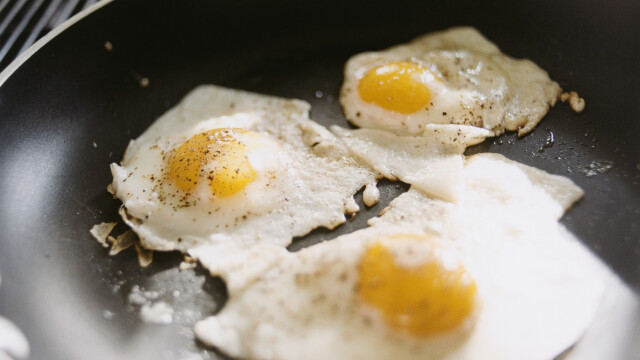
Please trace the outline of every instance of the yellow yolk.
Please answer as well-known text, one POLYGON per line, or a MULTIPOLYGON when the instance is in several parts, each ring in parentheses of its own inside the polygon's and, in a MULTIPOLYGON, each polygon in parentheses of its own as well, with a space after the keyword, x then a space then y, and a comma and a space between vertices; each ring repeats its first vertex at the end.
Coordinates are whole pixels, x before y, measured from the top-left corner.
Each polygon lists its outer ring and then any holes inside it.
MULTIPOLYGON (((439 258, 433 258, 418 266, 408 267, 396 264, 393 253, 379 242, 368 249, 361 260, 359 271, 358 295, 364 302, 380 311, 385 321, 390 327, 404 331, 416 336, 426 336, 440 334, 460 327, 473 312, 475 300, 476 285, 461 264, 449 269, 439 258)), ((415 236, 408 236, 409 240, 415 236)))
POLYGON ((415 63, 407 62, 394 62, 371 69, 359 82, 358 89, 360 97, 366 102, 372 103, 391 111, 404 114, 408 114, 416 112, 427 107, 430 102, 431 96, 429 89, 422 83, 417 81, 416 77, 429 71, 415 63))
POLYGON ((226 129, 214 129, 193 136, 179 147, 169 161, 167 172, 169 179, 172 179, 178 188, 188 193, 193 192, 200 183, 205 182, 209 185, 212 195, 222 197, 232 195, 240 191, 255 179, 257 175, 247 158, 245 145, 237 139, 237 135, 247 133, 243 130, 232 128, 226 129))

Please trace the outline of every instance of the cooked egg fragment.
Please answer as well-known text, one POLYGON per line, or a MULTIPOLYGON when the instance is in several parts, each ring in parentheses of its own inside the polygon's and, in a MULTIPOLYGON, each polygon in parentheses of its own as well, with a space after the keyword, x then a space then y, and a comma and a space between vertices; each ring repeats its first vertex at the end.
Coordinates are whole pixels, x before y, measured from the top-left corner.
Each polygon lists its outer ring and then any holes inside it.
POLYGON ((501 53, 497 46, 486 39, 475 28, 459 27, 422 36, 406 44, 398 45, 382 51, 364 53, 353 56, 345 65, 344 78, 340 99, 347 119, 358 127, 389 130, 404 135, 409 134, 415 135, 423 133, 427 124, 464 124, 485 128, 497 136, 506 130, 515 131, 522 135, 531 131, 555 103, 561 92, 559 85, 550 79, 547 73, 529 60, 512 58, 501 53))
MULTIPOLYGON (((583 196, 583 191, 568 178, 554 174, 510 160, 502 155, 490 153, 480 153, 466 158, 462 173, 463 180, 458 202, 454 204, 434 199, 413 188, 392 201, 384 213, 384 221, 402 225, 413 226, 427 224, 429 229, 437 231, 463 231, 466 227, 447 223, 447 221, 459 221, 462 225, 467 217, 470 225, 483 224, 488 227, 513 227, 521 224, 535 226, 535 224, 555 224, 570 207, 583 196), (412 199, 405 203, 403 199, 412 199), (406 213, 414 214, 408 217, 406 213)), ((368 223, 375 224, 381 218, 371 218, 368 223)), ((454 235, 447 233, 450 238, 454 235)))
POLYGON ((482 141, 491 134, 488 130, 465 125, 435 124, 427 124, 421 136, 401 136, 383 130, 369 129, 360 129, 350 130, 334 126, 330 130, 343 140, 353 155, 387 178, 393 180, 399 180, 412 185, 424 192, 434 197, 450 201, 457 201, 462 183, 463 154, 467 146, 474 145, 482 141))
MULTIPOLYGON (((271 253, 276 260, 244 279, 235 278, 229 292, 229 301, 220 313, 197 324, 195 330, 199 339, 229 355, 245 359, 364 359, 552 359, 577 342, 595 314, 609 273, 602 264, 556 221, 567 207, 583 193, 570 180, 521 165, 496 155, 475 155, 464 166, 464 181, 460 201, 455 203, 435 199, 413 189, 394 200, 381 216, 371 221, 371 227, 292 253, 271 253)), ((230 269, 222 278, 234 277, 230 269)))
POLYGON ((186 251, 197 246, 218 246, 230 241, 238 251, 262 242, 286 247, 294 237, 303 235, 317 227, 333 228, 345 221, 345 212, 355 212, 352 195, 365 185, 375 186, 375 174, 359 165, 340 141, 327 130, 308 118, 309 105, 303 101, 277 98, 213 86, 202 86, 191 92, 183 101, 160 118, 137 139, 132 141, 121 164, 112 164, 114 194, 123 201, 122 216, 139 236, 142 244, 149 249, 186 251))

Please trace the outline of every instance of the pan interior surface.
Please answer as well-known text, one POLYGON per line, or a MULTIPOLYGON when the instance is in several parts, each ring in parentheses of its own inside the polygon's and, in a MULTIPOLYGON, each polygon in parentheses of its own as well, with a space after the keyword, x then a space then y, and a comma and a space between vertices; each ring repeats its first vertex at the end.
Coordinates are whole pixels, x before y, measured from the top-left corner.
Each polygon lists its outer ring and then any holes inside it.
MULTIPOLYGON (((209 83, 271 95, 302 99, 312 103, 311 118, 322 124, 348 126, 337 100, 345 61, 354 54, 406 42, 419 35, 457 25, 473 25, 510 56, 532 59, 566 90, 577 90, 587 101, 585 112, 576 116, 566 104, 558 104, 532 133, 518 140, 514 134, 506 134, 469 149, 469 153, 484 151, 499 152, 514 160, 569 177, 585 190, 585 196, 563 219, 564 224, 633 288, 640 289, 640 131, 640 110, 635 104, 640 95, 640 27, 636 26, 640 4, 629 0, 608 7, 597 1, 536 2, 410 1, 330 1, 316 2, 272 1, 116 1, 107 5, 65 30, 29 58, 0 88, 0 191, 0 275, 0 313, 15 322, 25 333, 31 344, 31 359, 175 359, 197 355, 206 359, 225 358, 193 340, 192 323, 221 309, 226 299, 225 284, 200 269, 181 272, 177 268, 183 257, 175 253, 157 253, 151 266, 140 269, 134 249, 113 257, 92 238, 88 229, 100 222, 118 221, 119 202, 105 191, 111 180, 109 164, 120 160, 128 143, 195 86, 209 83), (175 304, 172 325, 147 325, 138 318, 142 307, 158 301, 175 304), (554 146, 546 146, 551 133, 554 146)), ((393 198, 408 188, 405 184, 382 181, 381 204, 367 209, 334 231, 317 230, 290 245, 291 251, 361 228, 393 198)), ((126 230, 120 223, 115 232, 126 230)))

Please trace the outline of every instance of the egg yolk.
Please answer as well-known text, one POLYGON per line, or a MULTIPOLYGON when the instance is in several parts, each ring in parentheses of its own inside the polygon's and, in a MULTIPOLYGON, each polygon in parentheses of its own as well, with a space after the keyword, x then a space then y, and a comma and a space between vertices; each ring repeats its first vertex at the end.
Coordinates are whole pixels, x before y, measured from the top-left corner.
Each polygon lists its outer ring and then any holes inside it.
POLYGON ((451 264, 444 264, 442 260, 435 257, 418 266, 408 267, 396 264, 393 253, 380 242, 368 248, 361 260, 359 270, 358 296, 367 304, 379 310, 388 326, 420 337, 441 334, 461 326, 474 310, 476 285, 463 267, 457 264, 452 269, 451 264))
POLYGON ((417 64, 409 62, 394 62, 385 65, 376 67, 370 70, 359 82, 358 89, 360 97, 366 102, 372 103, 383 108, 397 113, 408 114, 414 113, 427 107, 431 99, 431 94, 428 88, 422 83, 416 80, 416 76, 427 72, 429 70, 417 64))
POLYGON ((238 140, 238 135, 248 133, 242 129, 230 128, 210 130, 193 136, 179 147, 169 161, 167 172, 169 177, 178 188, 188 193, 194 191, 201 182, 208 183, 212 195, 222 197, 232 195, 240 191, 257 177, 256 173, 252 167, 247 157, 246 146, 238 140))

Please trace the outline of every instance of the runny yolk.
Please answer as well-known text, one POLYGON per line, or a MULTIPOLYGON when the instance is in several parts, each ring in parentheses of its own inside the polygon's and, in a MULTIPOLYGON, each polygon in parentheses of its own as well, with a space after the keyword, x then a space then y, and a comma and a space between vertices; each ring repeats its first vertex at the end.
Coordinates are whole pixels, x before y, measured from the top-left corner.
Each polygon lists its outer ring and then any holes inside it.
POLYGON ((360 97, 366 102, 375 104, 387 110, 404 114, 410 114, 427 107, 431 99, 431 94, 428 88, 422 83, 417 81, 416 77, 428 72, 429 70, 417 64, 410 62, 395 62, 376 67, 370 70, 359 82, 358 89, 360 97))
POLYGON ((421 337, 445 333, 460 327, 472 313, 474 308, 476 289, 476 284, 460 264, 452 268, 450 264, 446 267, 441 259, 434 258, 418 266, 412 267, 400 266, 395 262, 393 253, 380 242, 368 248, 361 260, 359 270, 358 296, 367 304, 380 311, 385 321, 390 327, 404 331, 412 335, 421 337))
POLYGON ((248 132, 241 129, 231 128, 209 130, 193 136, 179 147, 169 161, 167 172, 168 178, 173 180, 176 186, 183 191, 188 193, 193 192, 200 183, 205 182, 209 185, 212 195, 222 197, 232 195, 240 191, 257 177, 247 157, 245 145, 238 140, 237 136, 248 132))

